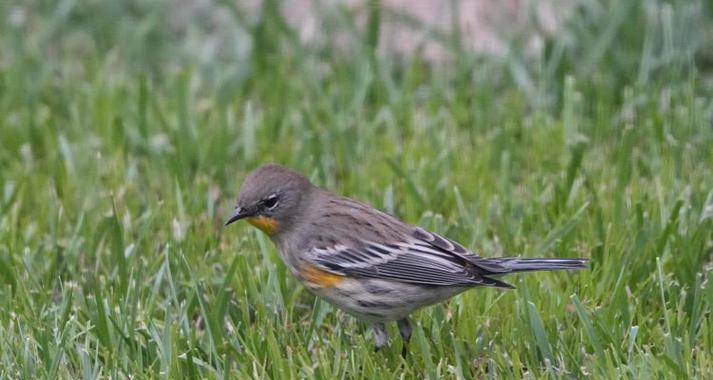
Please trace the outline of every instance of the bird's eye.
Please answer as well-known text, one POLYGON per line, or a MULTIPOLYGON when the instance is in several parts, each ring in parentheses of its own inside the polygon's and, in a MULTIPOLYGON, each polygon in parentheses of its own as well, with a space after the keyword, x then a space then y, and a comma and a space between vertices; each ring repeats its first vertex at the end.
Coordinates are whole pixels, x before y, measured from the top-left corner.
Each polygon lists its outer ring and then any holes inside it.
POLYGON ((264 199, 263 203, 264 207, 270 210, 274 209, 277 205, 278 203, 278 199, 277 195, 273 194, 264 199))

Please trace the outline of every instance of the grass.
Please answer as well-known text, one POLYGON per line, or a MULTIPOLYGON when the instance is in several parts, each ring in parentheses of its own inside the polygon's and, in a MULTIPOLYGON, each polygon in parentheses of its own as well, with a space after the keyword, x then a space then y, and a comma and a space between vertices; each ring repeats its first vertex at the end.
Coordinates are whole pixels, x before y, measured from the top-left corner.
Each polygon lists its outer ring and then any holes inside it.
POLYGON ((35 1, 0 6, 0 156, 0 378, 543 378, 711 378, 713 374, 713 282, 710 278, 713 232, 713 79, 708 50, 712 27, 710 9, 691 1, 630 3, 581 1, 560 35, 546 39, 542 56, 522 56, 517 35, 507 57, 481 57, 453 48, 454 63, 432 65, 416 58, 398 61, 375 54, 377 22, 364 35, 352 28, 350 13, 338 12, 328 27, 347 29, 356 42, 347 52, 328 46, 303 46, 269 0, 260 20, 251 20, 227 1, 215 5, 231 14, 229 46, 213 57, 196 53, 214 37, 198 20, 190 20, 178 34, 165 25, 170 3, 35 1), (401 361, 399 339, 377 355, 366 326, 309 295, 286 271, 269 240, 248 226, 221 227, 245 174, 261 163, 277 161, 307 173, 318 185, 371 203, 406 220, 447 235, 488 256, 506 255, 591 258, 591 269, 581 272, 534 274, 508 278, 518 290, 477 289, 415 314, 415 330, 408 361, 401 361))

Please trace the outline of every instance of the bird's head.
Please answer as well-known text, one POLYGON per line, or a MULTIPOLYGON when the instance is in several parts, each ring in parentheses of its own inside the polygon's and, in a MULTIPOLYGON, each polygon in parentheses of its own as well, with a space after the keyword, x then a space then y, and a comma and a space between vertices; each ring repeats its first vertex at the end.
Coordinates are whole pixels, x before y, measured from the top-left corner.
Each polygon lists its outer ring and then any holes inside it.
POLYGON ((244 218, 251 224, 271 236, 275 235, 285 230, 294 224, 302 211, 306 199, 314 187, 305 176, 282 166, 274 164, 267 164, 256 169, 247 176, 241 185, 234 211, 226 221, 225 226, 244 218))

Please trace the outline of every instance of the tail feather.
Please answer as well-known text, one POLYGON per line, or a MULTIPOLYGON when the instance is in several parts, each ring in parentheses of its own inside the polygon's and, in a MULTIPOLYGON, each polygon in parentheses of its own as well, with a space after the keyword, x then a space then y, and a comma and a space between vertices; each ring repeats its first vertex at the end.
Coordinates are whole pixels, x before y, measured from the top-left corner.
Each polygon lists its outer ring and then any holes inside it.
POLYGON ((568 270, 587 269, 588 259, 570 259, 548 258, 522 258, 516 257, 494 258, 487 258, 477 257, 470 261, 477 267, 485 271, 483 278, 486 280, 483 285, 505 288, 513 288, 515 287, 498 279, 491 276, 498 277, 505 274, 522 272, 539 271, 568 270))
POLYGON ((506 273, 534 271, 570 270, 577 269, 583 269, 587 268, 588 259, 571 259, 549 258, 524 258, 510 257, 508 258, 496 258, 486 259, 489 263, 506 269, 506 273))
POLYGON ((477 267, 487 272, 486 275, 499 275, 511 273, 534 271, 568 270, 583 269, 587 268, 588 259, 536 258, 504 257, 505 258, 491 258, 475 257, 470 261, 477 267))

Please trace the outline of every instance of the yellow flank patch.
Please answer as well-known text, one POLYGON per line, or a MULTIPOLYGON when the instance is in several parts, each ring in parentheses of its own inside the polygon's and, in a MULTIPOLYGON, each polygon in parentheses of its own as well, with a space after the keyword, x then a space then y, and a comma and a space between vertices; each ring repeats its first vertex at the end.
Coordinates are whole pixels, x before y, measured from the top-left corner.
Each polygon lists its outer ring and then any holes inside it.
POLYGON ((263 216, 252 217, 246 218, 249 223, 261 230, 267 234, 272 235, 277 232, 279 225, 275 219, 263 216))
POLYGON ((339 284, 345 279, 342 276, 329 272, 322 270, 315 266, 309 265, 304 265, 300 274, 305 280, 318 286, 321 288, 329 288, 339 284))

